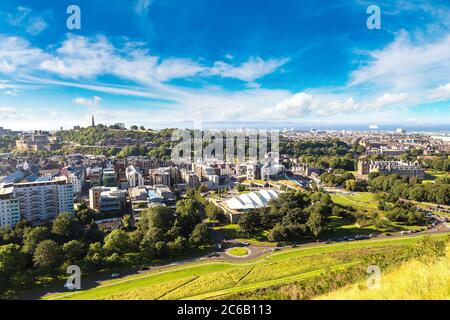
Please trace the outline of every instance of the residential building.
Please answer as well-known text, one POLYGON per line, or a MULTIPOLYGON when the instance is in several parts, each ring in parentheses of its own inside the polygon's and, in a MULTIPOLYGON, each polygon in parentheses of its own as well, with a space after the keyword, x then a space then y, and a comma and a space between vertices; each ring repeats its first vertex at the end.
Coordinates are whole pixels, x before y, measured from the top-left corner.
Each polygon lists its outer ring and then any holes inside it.
POLYGON ((168 205, 175 205, 176 201, 176 199, 173 193, 170 188, 164 185, 155 185, 154 188, 156 194, 162 198, 163 198, 163 202, 168 205))
POLYGON ((5 188, 0 188, 0 228, 13 227, 20 221, 20 210, 19 201, 14 195, 14 187, 7 187, 5 188))
POLYGON ((144 180, 143 175, 140 169, 137 168, 132 165, 131 165, 126 168, 125 173, 129 188, 140 187, 144 186, 144 180))
POLYGON ((85 173, 84 169, 80 168, 68 167, 66 167, 62 169, 61 168, 60 173, 67 178, 67 181, 73 185, 74 193, 77 194, 81 194, 83 187, 85 183, 85 173))
POLYGON ((103 170, 103 168, 99 166, 95 166, 93 167, 89 167, 87 170, 87 174, 89 178, 90 184, 93 187, 102 185, 101 184, 103 170))
POLYGON ((117 175, 115 170, 114 167, 108 167, 104 169, 103 168, 102 181, 102 185, 107 187, 111 187, 116 186, 117 182, 117 175))
POLYGON ((149 207, 149 195, 147 189, 144 187, 137 187, 135 188, 130 188, 129 191, 129 197, 131 202, 132 208, 134 214, 140 214, 141 212, 149 207))
POLYGON ((97 186, 99 187, 94 187, 89 190, 89 206, 91 209, 106 213, 109 212, 121 212, 125 209, 126 197, 126 190, 121 190, 116 187, 111 187, 97 186))
POLYGON ((33 182, 18 183, 12 184, 14 197, 19 201, 20 211, 21 216, 30 222, 34 222, 53 219, 61 213, 69 212, 74 213, 74 204, 73 200, 74 196, 74 190, 72 184, 67 183, 66 177, 55 177, 51 178, 39 179, 33 182))
POLYGON ((181 169, 180 173, 181 175, 181 180, 185 183, 187 187, 195 189, 199 187, 200 185, 200 181, 198 176, 192 171, 187 170, 185 169, 181 169))

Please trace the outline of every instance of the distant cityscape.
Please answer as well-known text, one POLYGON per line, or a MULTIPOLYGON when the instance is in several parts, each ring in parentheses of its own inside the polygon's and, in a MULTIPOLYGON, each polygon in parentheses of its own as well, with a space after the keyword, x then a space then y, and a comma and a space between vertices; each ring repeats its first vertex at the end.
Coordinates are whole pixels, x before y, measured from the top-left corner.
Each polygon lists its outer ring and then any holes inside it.
MULTIPOLYGON (((264 206, 284 188, 300 189, 314 183, 321 184, 320 175, 326 172, 332 172, 333 168, 326 168, 305 163, 303 158, 283 153, 279 154, 277 162, 266 164, 255 162, 235 163, 231 161, 220 161, 214 158, 198 160, 189 164, 175 164, 169 159, 153 158, 147 155, 137 155, 121 157, 102 154, 76 153, 62 152, 64 146, 74 146, 90 148, 120 148, 143 145, 152 148, 156 141, 147 141, 142 137, 111 137, 87 146, 65 140, 61 134, 42 131, 28 132, 13 131, 0 127, 0 136, 16 137, 10 151, 0 154, 0 227, 14 226, 22 219, 37 224, 53 219, 63 212, 72 212, 82 203, 88 204, 89 208, 110 217, 119 217, 126 213, 138 220, 140 212, 155 205, 175 206, 177 199, 189 189, 196 189, 202 186, 207 190, 230 190, 243 183, 256 188, 258 193, 236 198, 230 193, 231 199, 213 200, 234 224, 238 221, 240 215, 247 210, 264 206), (35 152, 48 152, 47 156, 35 152)), ((359 146, 364 150, 355 163, 355 174, 358 179, 367 179, 368 173, 377 172, 424 179, 426 173, 420 161, 433 159, 438 155, 450 152, 450 136, 408 132, 400 127, 391 132, 312 129, 308 131, 285 129, 281 131, 281 140, 285 142, 307 141, 312 142, 334 140, 341 141, 349 146, 359 146), (403 155, 415 154, 415 159, 406 159, 403 155)), ((96 125, 93 116, 91 128, 128 132, 139 132, 145 135, 149 131, 142 127, 134 126, 128 130, 122 122, 110 126, 96 125)), ((68 131, 78 132, 85 129, 78 126, 68 131)))

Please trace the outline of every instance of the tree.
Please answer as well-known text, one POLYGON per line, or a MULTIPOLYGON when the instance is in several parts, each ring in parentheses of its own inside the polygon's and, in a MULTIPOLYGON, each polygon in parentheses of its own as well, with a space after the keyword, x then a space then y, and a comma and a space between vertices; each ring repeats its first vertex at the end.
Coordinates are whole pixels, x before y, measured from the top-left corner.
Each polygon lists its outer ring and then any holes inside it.
POLYGON ((103 266, 105 261, 105 253, 103 249, 102 244, 99 242, 94 242, 96 243, 92 243, 89 247, 88 252, 85 258, 86 262, 92 266, 98 268, 103 266))
POLYGON ((63 254, 61 246, 56 243, 55 241, 51 240, 45 240, 40 242, 37 246, 33 256, 33 260, 36 266, 49 271, 52 272, 62 264, 63 260, 63 254))
POLYGON ((176 207, 177 221, 177 225, 179 225, 180 229, 182 235, 186 236, 190 234, 197 223, 198 224, 201 220, 201 212, 198 204, 196 200, 190 199, 184 199, 186 200, 181 200, 177 202, 176 207))
POLYGON ((255 232, 255 231, 261 227, 261 221, 258 210, 251 210, 242 214, 240 218, 238 223, 241 230, 245 232, 250 234, 255 232))
POLYGON ((95 220, 95 213, 84 204, 82 204, 78 209, 75 214, 76 216, 76 218, 80 223, 85 225, 90 223, 94 218, 95 220))
POLYGON ((186 248, 187 242, 186 238, 179 236, 173 241, 168 243, 167 246, 168 252, 171 257, 176 257, 183 253, 184 249, 186 248))
POLYGON ((159 243, 165 243, 166 239, 163 231, 159 228, 151 227, 146 233, 143 238, 140 244, 140 248, 142 253, 147 257, 151 258, 156 257, 162 253, 164 248, 160 245, 162 244, 156 245, 159 243))
POLYGON ((349 191, 355 191, 357 186, 357 184, 356 180, 350 179, 351 180, 346 180, 345 183, 345 189, 349 191))
POLYGON ((205 212, 207 217, 213 220, 217 220, 221 221, 225 220, 225 216, 222 210, 218 207, 212 203, 208 203, 205 208, 205 212))
POLYGON ((115 229, 117 230, 114 230, 106 236, 104 240, 104 244, 103 248, 104 248, 107 254, 111 254, 116 253, 120 255, 128 252, 130 244, 130 240, 128 235, 129 234, 124 231, 119 229, 115 229))
POLYGON ((30 228, 26 228, 24 232, 23 239, 23 244, 22 251, 31 255, 33 255, 34 252, 39 242, 44 241, 42 240, 48 239, 49 235, 49 232, 47 228, 38 226, 39 227, 30 228))
POLYGON ((82 258, 85 252, 83 243, 77 240, 71 240, 63 245, 63 250, 66 260, 70 264, 75 262, 82 258))
POLYGON ((21 283, 20 279, 27 275, 25 271, 26 262, 26 258, 24 254, 20 251, 20 246, 16 244, 7 244, 9 245, 0 246, 0 298, 4 299, 9 298, 8 296, 9 292, 13 291, 20 286, 21 283))
POLYGON ((0 278, 7 278, 11 277, 14 273, 19 272, 25 268, 26 264, 26 260, 25 256, 21 251, 19 245, 15 244, 7 244, 9 245, 0 246, 0 278))
POLYGON ((164 231, 166 231, 171 228, 175 219, 174 212, 170 208, 163 206, 156 206, 142 211, 141 215, 141 219, 139 220, 138 227, 145 234, 149 229, 153 227, 158 228, 164 231))
POLYGON ((194 229, 189 239, 189 242, 194 245, 202 245, 206 244, 210 242, 209 231, 206 225, 202 224, 197 224, 194 229))
POLYGON ((131 230, 134 224, 134 220, 132 215, 128 214, 126 214, 122 217, 121 221, 122 227, 125 230, 131 230))
POLYGON ((81 234, 81 226, 71 213, 63 213, 58 216, 53 222, 52 229, 52 233, 58 236, 59 239, 63 242, 74 239, 78 238, 81 234))

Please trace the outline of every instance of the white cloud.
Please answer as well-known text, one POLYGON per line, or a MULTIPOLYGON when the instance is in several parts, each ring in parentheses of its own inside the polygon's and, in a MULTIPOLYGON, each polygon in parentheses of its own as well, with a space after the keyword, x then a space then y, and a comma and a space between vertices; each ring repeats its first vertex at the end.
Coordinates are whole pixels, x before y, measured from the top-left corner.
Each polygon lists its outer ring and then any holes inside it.
POLYGON ((44 19, 45 18, 39 17, 33 17, 35 18, 31 18, 27 26, 26 27, 26 31, 30 34, 34 36, 38 35, 48 27, 48 25, 44 19))
POLYGON ((26 32, 34 36, 39 34, 46 29, 47 29, 48 25, 43 16, 38 15, 38 14, 33 12, 30 8, 20 6, 16 8, 16 12, 10 13, 0 13, 0 18, 5 15, 5 21, 12 26, 23 28, 26 32))
POLYGON ((268 74, 272 73, 280 67, 285 64, 290 60, 286 58, 282 59, 274 59, 264 60, 259 57, 253 57, 239 66, 233 66, 229 64, 222 61, 215 62, 213 67, 208 72, 213 75, 217 75, 223 77, 240 79, 240 80, 248 82, 252 82, 268 74))
POLYGON ((248 82, 255 88, 254 80, 273 72, 281 66, 288 62, 288 59, 274 59, 264 60, 259 57, 253 57, 240 65, 234 66, 221 61, 214 63, 212 67, 201 64, 191 59, 177 58, 171 58, 163 59, 157 56, 149 55, 148 50, 139 43, 133 42, 127 42, 120 47, 114 46, 105 36, 98 36, 94 38, 80 36, 69 35, 65 40, 51 52, 46 52, 38 48, 33 48, 26 40, 16 37, 10 37, 0 36, 0 73, 16 73, 21 70, 23 74, 34 75, 44 71, 64 79, 81 80, 93 79, 105 75, 111 75, 126 80, 152 87, 162 87, 164 83, 174 79, 196 77, 207 77, 216 76, 239 79, 248 82))
POLYGON ((9 90, 3 91, 3 94, 11 96, 18 96, 20 95, 20 91, 15 89, 11 90, 9 90))
POLYGON ((431 94, 429 96, 430 99, 435 100, 450 100, 450 83, 445 84, 447 85, 442 85, 437 88, 438 89, 433 90, 431 94))
POLYGON ((436 83, 441 83, 449 78, 450 70, 450 34, 436 41, 430 42, 418 41, 414 42, 406 32, 401 32, 393 43, 381 50, 377 50, 368 53, 371 62, 351 73, 352 78, 351 85, 364 85, 366 84, 392 88, 396 90, 411 90, 422 89, 431 86, 436 83))
POLYGON ((10 107, 2 106, 0 106, 0 118, 4 120, 17 120, 21 118, 22 118, 23 115, 18 113, 17 112, 14 108, 10 107))
POLYGON ((145 15, 147 14, 151 4, 151 0, 137 0, 137 2, 135 6, 135 11, 140 15, 145 15))
POLYGON ((15 73, 21 68, 34 69, 47 55, 40 49, 30 47, 28 41, 18 37, 5 37, 0 35, 0 73, 8 74, 15 73))
POLYGON ((90 99, 79 97, 76 98, 72 101, 76 104, 88 107, 89 108, 98 108, 102 99, 101 97, 95 96, 94 97, 90 99))
POLYGON ((405 93, 394 94, 390 93, 386 93, 381 96, 375 99, 373 102, 369 103, 369 107, 372 108, 381 108, 388 107, 390 106, 399 104, 406 101, 411 98, 405 93))
POLYGON ((276 104, 275 107, 267 108, 263 110, 264 115, 270 118, 275 119, 285 119, 290 117, 294 117, 298 118, 302 116, 311 112, 313 105, 313 96, 304 92, 300 92, 276 104))

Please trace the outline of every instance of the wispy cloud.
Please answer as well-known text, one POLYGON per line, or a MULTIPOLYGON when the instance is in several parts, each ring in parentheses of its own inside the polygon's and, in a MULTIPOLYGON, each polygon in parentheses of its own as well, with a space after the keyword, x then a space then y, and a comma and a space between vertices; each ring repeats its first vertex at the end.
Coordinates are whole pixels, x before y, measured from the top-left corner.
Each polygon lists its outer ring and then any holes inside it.
POLYGON ((148 12, 151 5, 152 0, 137 0, 135 7, 135 10, 137 14, 142 15, 146 15, 148 12))
POLYGON ((394 42, 382 49, 373 51, 368 53, 370 61, 364 66, 352 72, 351 77, 352 78, 351 85, 374 85, 380 87, 385 87, 394 88, 397 90, 413 90, 425 88, 438 84, 448 82, 450 71, 450 35, 447 35, 435 41, 413 40, 409 34, 405 32, 400 32, 394 42))
POLYGON ((20 6, 17 7, 15 12, 9 12, 5 13, 0 12, 0 17, 4 17, 5 21, 12 26, 25 29, 24 30, 28 33, 34 36, 39 34, 46 29, 47 29, 48 25, 44 17, 39 15, 38 13, 33 12, 33 10, 27 7, 20 6))
POLYGON ((95 96, 90 99, 81 97, 78 97, 73 100, 73 103, 87 107, 92 109, 97 108, 99 107, 102 100, 102 98, 97 96, 95 96))

